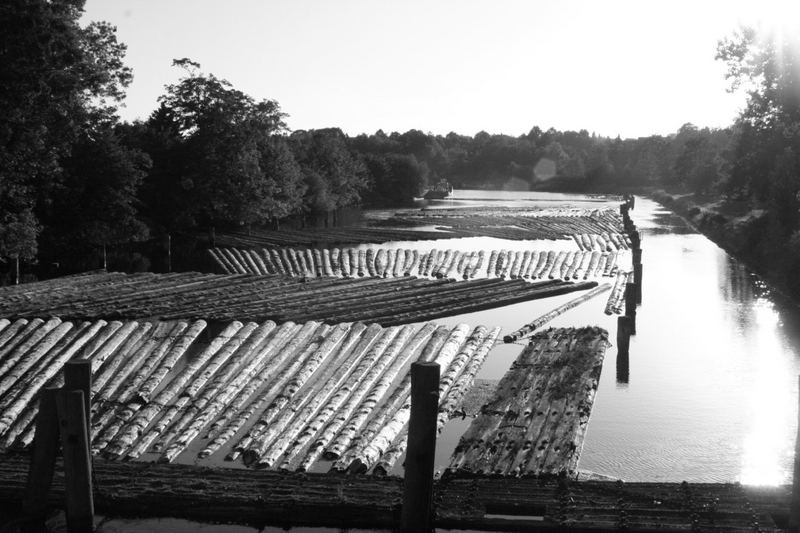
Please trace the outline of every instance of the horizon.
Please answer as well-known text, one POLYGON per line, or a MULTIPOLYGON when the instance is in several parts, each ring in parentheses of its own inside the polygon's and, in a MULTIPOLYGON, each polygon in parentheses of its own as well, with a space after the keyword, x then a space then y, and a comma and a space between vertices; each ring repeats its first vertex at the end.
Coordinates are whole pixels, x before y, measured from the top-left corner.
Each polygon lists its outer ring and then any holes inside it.
POLYGON ((128 46, 126 62, 135 75, 119 114, 124 121, 147 120, 167 84, 177 81, 182 71, 171 66, 172 59, 186 57, 201 64, 201 71, 225 79, 256 100, 273 99, 279 103, 291 130, 338 128, 350 136, 415 129, 443 136, 451 132, 472 136, 481 131, 518 137, 538 125, 542 130, 587 131, 604 138, 635 138, 675 133, 685 122, 710 129, 731 126, 745 102, 745 94, 728 92, 724 65, 714 59, 717 42, 743 25, 772 28, 799 10, 793 4, 780 0, 750 6, 747 2, 655 3, 573 1, 568 3, 507 1, 498 5, 448 0, 429 5, 416 1, 376 4, 364 0, 291 2, 280 0, 268 3, 246 0, 221 10, 215 2, 176 0, 154 8, 148 0, 106 1, 88 0, 82 22, 105 20, 118 27, 118 39, 128 46))

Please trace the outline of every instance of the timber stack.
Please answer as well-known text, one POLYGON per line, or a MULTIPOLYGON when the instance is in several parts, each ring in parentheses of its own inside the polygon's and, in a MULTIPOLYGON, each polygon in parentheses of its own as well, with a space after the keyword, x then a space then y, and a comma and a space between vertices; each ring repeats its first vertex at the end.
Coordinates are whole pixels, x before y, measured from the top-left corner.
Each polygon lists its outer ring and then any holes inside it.
POLYGON ((366 276, 384 278, 413 276, 430 278, 467 279, 497 277, 515 279, 591 279, 616 275, 618 256, 623 253, 611 245, 598 244, 600 237, 594 241, 586 235, 586 244, 576 235, 576 242, 581 242, 580 249, 572 251, 520 250, 463 251, 455 249, 437 249, 421 250, 397 248, 345 248, 321 249, 267 248, 260 249, 210 248, 208 252, 217 272, 226 274, 285 275, 307 279, 322 277, 353 278, 366 276), (487 256, 495 261, 484 262, 487 256), (552 256, 554 260, 548 263, 547 258, 552 256))
POLYGON ((109 459, 156 460, 162 462, 203 460, 217 454, 260 468, 303 470, 314 469, 317 461, 337 450, 345 469, 365 472, 380 463, 389 469, 402 453, 410 403, 408 369, 413 361, 437 361, 444 369, 441 387, 443 420, 458 406, 457 397, 479 369, 499 335, 499 329, 461 324, 452 329, 432 324, 383 327, 355 322, 330 326, 319 323, 232 322, 206 343, 200 337, 208 325, 203 321, 137 322, 71 322, 58 319, 1 319, 0 326, 0 442, 3 448, 28 448, 33 440, 38 396, 44 388, 64 385, 64 365, 70 360, 90 360, 93 377, 91 410, 91 452, 109 459))
POLYGON ((418 279, 413 277, 340 279, 323 277, 307 280, 282 276, 224 275, 189 273, 157 274, 129 274, 98 272, 21 285, 0 288, 0 317, 34 319, 41 315, 53 315, 66 319, 94 320, 98 319, 203 320, 222 322, 237 320, 262 322, 266 320, 304 322, 315 320, 330 322, 377 322, 384 326, 413 323, 588 289, 598 285, 595 281, 565 281, 553 279, 531 282, 523 280, 480 279, 457 282, 445 279, 418 279))
POLYGON ((549 329, 535 334, 497 386, 495 393, 461 438, 452 458, 447 474, 451 476, 498 475, 507 476, 575 475, 608 341, 606 331, 598 327, 549 329))

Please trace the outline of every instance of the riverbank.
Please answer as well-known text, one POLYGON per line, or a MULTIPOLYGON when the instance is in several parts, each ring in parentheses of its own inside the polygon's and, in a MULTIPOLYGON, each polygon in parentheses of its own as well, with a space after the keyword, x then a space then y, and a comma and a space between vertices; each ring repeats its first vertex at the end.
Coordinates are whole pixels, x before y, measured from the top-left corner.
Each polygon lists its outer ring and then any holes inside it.
POLYGON ((651 198, 684 218, 696 229, 767 281, 771 287, 795 303, 800 303, 800 280, 796 274, 800 265, 800 258, 789 240, 777 237, 778 232, 766 209, 753 208, 749 202, 722 199, 717 196, 706 196, 690 193, 679 193, 657 190, 648 194, 651 198))

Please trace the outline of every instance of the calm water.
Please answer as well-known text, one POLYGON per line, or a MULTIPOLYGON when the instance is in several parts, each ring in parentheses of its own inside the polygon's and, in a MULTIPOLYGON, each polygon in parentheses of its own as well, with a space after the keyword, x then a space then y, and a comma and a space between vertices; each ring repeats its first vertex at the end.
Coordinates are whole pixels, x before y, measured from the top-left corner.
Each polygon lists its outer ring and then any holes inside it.
MULTIPOLYGON (((637 319, 637 335, 631 338, 628 376, 617 375, 616 346, 608 349, 579 468, 628 480, 703 481, 739 481, 752 484, 776 484, 790 482, 797 417, 797 376, 800 371, 800 310, 774 296, 759 279, 712 242, 654 202, 638 197, 633 217, 643 234, 643 296, 637 319)), ((445 205, 551 205, 567 203, 589 207, 602 204, 574 202, 583 198, 573 195, 486 191, 457 191, 454 199, 442 201, 445 205)), ((451 325, 463 320, 471 324, 501 325, 506 332, 572 298, 575 294, 440 320, 451 325)), ((598 298, 553 320, 552 326, 599 325, 609 330, 612 342, 616 335, 616 318, 603 315, 605 297, 598 298)), ((497 346, 478 377, 499 379, 522 348, 514 345, 497 346)), ((466 426, 459 422, 448 428, 441 445, 439 466, 446 465, 451 443, 466 426)))
MULTIPOLYGON (((774 296, 757 277, 703 236, 654 202, 638 197, 633 217, 643 234, 643 301, 637 315, 637 335, 631 339, 628 375, 618 375, 616 346, 608 348, 579 468, 632 481, 738 481, 749 484, 777 484, 790 482, 796 429, 798 395, 797 376, 800 371, 800 310, 774 296)), ((457 191, 452 199, 430 202, 434 207, 459 207, 479 205, 601 207, 604 202, 576 195, 498 191, 457 191)), ((441 324, 500 325, 506 333, 578 295, 572 294, 437 320, 441 324)), ((570 248, 571 242, 513 241, 481 238, 392 244, 401 247, 472 249, 570 248)), ((107 531, 256 531, 248 527, 203 525, 182 520, 113 520, 106 524, 107 531)), ((615 340, 617 319, 603 314, 606 298, 601 296, 553 320, 552 326, 602 325, 615 340)), ((477 377, 498 380, 522 349, 520 345, 498 344, 477 377)), ((437 442, 437 469, 446 467, 455 444, 470 421, 451 420, 437 442)), ((328 532, 336 529, 292 527, 292 531, 328 532)), ((371 212, 373 217, 384 217, 396 211, 371 212)), ((278 527, 261 531, 281 531, 278 527)))

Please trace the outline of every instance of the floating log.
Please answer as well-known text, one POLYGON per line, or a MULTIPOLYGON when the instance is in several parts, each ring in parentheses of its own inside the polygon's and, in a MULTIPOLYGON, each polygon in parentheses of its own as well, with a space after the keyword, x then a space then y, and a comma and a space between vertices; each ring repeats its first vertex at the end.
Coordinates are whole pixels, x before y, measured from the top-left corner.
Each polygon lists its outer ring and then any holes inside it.
MULTIPOLYGON (((315 352, 320 343, 311 336, 324 332, 325 327, 316 322, 306 322, 296 333, 292 332, 288 334, 288 343, 280 347, 279 355, 275 364, 273 370, 281 369, 280 373, 270 382, 270 386, 262 392, 244 408, 232 421, 209 445, 212 449, 210 453, 217 449, 236 433, 239 428, 232 429, 237 423, 243 425, 249 417, 258 412, 275 399, 279 393, 311 355, 315 352), (222 442, 219 441, 225 436, 229 437, 222 442), (286 361, 290 362, 288 366, 283 366, 286 361)), ((235 460, 241 453, 266 426, 268 421, 260 419, 250 429, 247 435, 240 440, 226 460, 235 460)), ((279 350, 277 344, 274 350, 279 350)))
POLYGON ((332 332, 327 336, 272 403, 261 416, 258 422, 259 430, 258 434, 251 434, 252 442, 243 451, 243 457, 246 464, 251 464, 259 458, 261 449, 266 446, 273 435, 269 430, 268 426, 291 401, 300 388, 304 385, 325 360, 336 348, 349 330, 351 324, 339 324, 333 328, 332 332))
MULTIPOLYGON (((376 384, 375 382, 380 374, 386 367, 387 361, 380 367, 376 366, 354 393, 343 410, 343 415, 338 417, 332 423, 324 432, 323 437, 330 442, 338 428, 342 428, 336 437, 325 450, 323 456, 329 460, 337 459, 350 445, 374 410, 387 384, 385 380, 376 384), (368 390, 370 393, 362 402, 368 390), (347 413, 356 412, 351 416, 347 413), (376 388, 372 389, 374 383, 376 388)), ((426 325, 412 340, 413 350, 409 349, 404 351, 405 358, 412 357, 417 348, 428 339, 418 360, 428 359, 442 346, 450 332, 442 326, 431 333, 432 325, 426 325)), ((393 380, 396 373, 394 369, 387 375, 389 384, 393 380)), ((398 351, 401 346, 395 346, 398 351)))
POLYGON ((335 277, 339 277, 343 275, 341 267, 340 257, 340 253, 341 253, 339 248, 333 248, 330 252, 330 260, 332 268, 333 274, 335 277))
POLYGON ((625 296, 625 291, 629 276, 629 272, 620 271, 617 275, 615 282, 604 311, 606 315, 617 314, 621 314, 623 309, 625 296))
POLYGON ((182 356, 204 328, 206 324, 202 321, 197 321, 190 327, 185 323, 178 323, 166 341, 155 348, 118 395, 117 400, 123 404, 118 408, 109 410, 108 419, 112 413, 114 420, 104 428, 102 432, 92 440, 92 453, 98 453, 106 448, 113 440, 128 421, 132 419, 147 399, 149 395, 159 384, 168 371, 163 371, 164 366, 171 370, 173 363, 182 356), (141 396, 140 392, 146 385, 145 396, 141 396))
POLYGON ((503 337, 503 342, 508 343, 515 342, 531 333, 556 317, 577 306, 611 289, 611 285, 607 283, 596 287, 584 294, 559 306, 513 332, 503 337))
MULTIPOLYGON (((378 432, 375 437, 356 456, 348 468, 351 472, 363 473, 372 468, 381 456, 395 440, 404 429, 408 422, 410 414, 410 400, 402 405, 378 432)), ((459 324, 450 333, 447 339, 433 360, 443 366, 448 365, 464 342, 469 329, 466 324, 459 324)))
MULTIPOLYGON (((240 322, 236 321, 231 323, 218 335, 212 340, 200 354, 193 358, 184 370, 170 381, 152 402, 145 406, 118 436, 115 443, 106 450, 106 456, 119 457, 126 455, 131 458, 135 458, 146 452, 153 442, 159 438, 182 408, 192 399, 203 384, 208 382, 218 369, 227 361, 241 343, 240 339, 248 332, 240 322), (151 430, 144 433, 149 425, 151 430), (240 338, 236 336, 241 332, 240 338)), ((252 347, 258 345, 275 327, 274 322, 266 322, 250 335, 247 341, 252 347)))
POLYGON ((362 323, 352 325, 347 335, 338 348, 338 354, 331 356, 328 365, 333 371, 333 375, 318 377, 313 387, 301 401, 290 404, 283 414, 275 420, 264 436, 262 444, 258 451, 259 458, 257 463, 258 467, 270 467, 276 464, 280 457, 287 453, 286 461, 291 461, 293 454, 297 454, 306 442, 298 438, 309 420, 313 419, 358 362, 362 353, 352 353, 351 349, 357 344, 361 335, 367 327, 362 323), (290 451, 291 445, 298 446, 290 451), (269 435, 270 430, 273 434, 269 435))
POLYGON ((371 248, 366 250, 366 264, 367 272, 369 276, 373 277, 377 276, 375 250, 371 248))
POLYGON ((358 250, 358 276, 363 277, 367 274, 366 259, 366 249, 358 250))
POLYGON ((495 394, 461 439, 452 457, 448 475, 473 475, 477 473, 503 475, 541 475, 574 474, 599 377, 604 353, 608 344, 606 331, 597 328, 553 329, 538 333, 517 359, 498 385, 495 394))
POLYGON ((281 349, 301 327, 289 322, 281 326, 266 345, 258 351, 256 356, 264 363, 252 367, 253 378, 249 379, 244 387, 209 429, 206 438, 211 440, 197 456, 201 458, 209 456, 230 440, 244 425, 248 418, 263 406, 269 398, 262 394, 248 402, 253 394, 273 375, 285 364, 289 354, 281 349))

